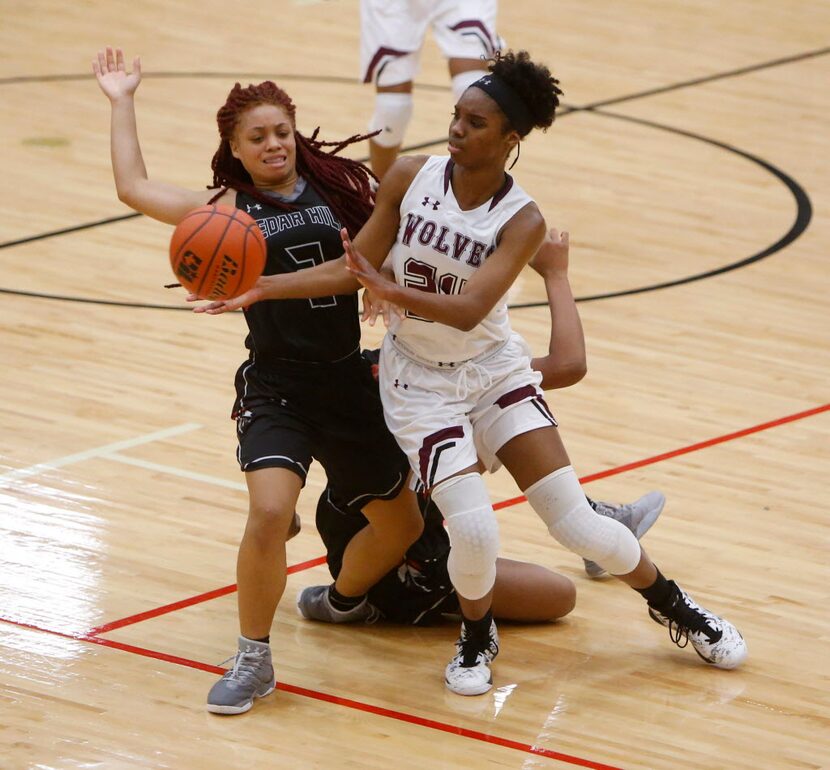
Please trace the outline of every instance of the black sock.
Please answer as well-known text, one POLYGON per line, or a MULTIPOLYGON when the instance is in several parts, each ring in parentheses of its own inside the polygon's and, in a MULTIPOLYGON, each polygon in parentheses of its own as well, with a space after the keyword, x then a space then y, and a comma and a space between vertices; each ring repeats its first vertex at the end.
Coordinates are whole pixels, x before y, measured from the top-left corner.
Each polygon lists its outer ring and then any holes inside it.
POLYGON ((262 638, 251 640, 257 642, 266 644, 270 644, 270 634, 262 638))
POLYGON ((673 584, 664 577, 658 568, 657 571, 657 578, 651 586, 641 589, 634 589, 643 596, 651 607, 658 609, 666 604, 671 597, 673 584))
POLYGON ((586 495, 586 499, 588 503, 595 512, 597 508, 596 502, 586 495))
POLYGON ((477 642, 482 646, 486 646, 489 639, 489 633, 492 620, 492 613, 489 609, 483 618, 476 620, 470 620, 463 616, 463 622, 468 638, 477 642))
POLYGON ((355 608, 364 600, 365 594, 354 597, 341 595, 336 589, 334 584, 330 584, 328 591, 329 600, 333 608, 341 612, 345 612, 355 608))

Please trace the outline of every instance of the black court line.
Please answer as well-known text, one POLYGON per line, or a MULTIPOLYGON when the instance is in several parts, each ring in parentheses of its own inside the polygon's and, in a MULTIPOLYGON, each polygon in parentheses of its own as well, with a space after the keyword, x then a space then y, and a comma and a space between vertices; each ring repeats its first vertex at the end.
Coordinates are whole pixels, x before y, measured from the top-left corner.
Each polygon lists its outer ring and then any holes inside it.
MULTIPOLYGON (((631 289, 574 298, 576 302, 586 302, 643 293, 690 283, 738 269, 763 259, 785 248, 803 234, 809 225, 812 218, 813 208, 809 197, 804 189, 793 179, 783 171, 757 156, 728 144, 692 132, 643 119, 602 110, 584 110, 586 112, 670 132, 714 146, 744 158, 759 166, 782 182, 793 196, 796 206, 796 216, 789 230, 775 242, 747 258, 700 273, 673 280, 631 289)), ((548 307, 548 303, 543 302, 513 304, 510 308, 548 307)))
MULTIPOLYGON (((605 110, 585 108, 577 111, 636 124, 676 134, 717 147, 752 162, 771 174, 783 184, 793 196, 796 207, 796 216, 788 231, 775 242, 746 258, 697 274, 655 284, 599 294, 575 297, 575 301, 581 303, 639 294, 691 283, 735 270, 761 260, 783 249, 796 240, 808 227, 812 218, 812 204, 805 190, 785 172, 759 157, 726 143, 674 127, 605 110)), ((192 312, 192 307, 179 305, 164 305, 100 300, 0 288, 0 294, 11 294, 46 299, 135 308, 174 310, 192 312)), ((60 231, 67 232, 143 215, 135 213, 60 231)), ((547 301, 511 304, 509 309, 547 307, 547 301)), ((413 145, 407 149, 422 149, 446 141, 442 138, 434 141, 413 145)), ((60 233, 53 233, 21 240, 15 243, 30 241, 60 233)), ((1 248, 14 244, 1 244, 1 248)))
POLYGON ((687 87, 694 86, 734 77, 770 68, 830 54, 830 46, 811 51, 777 59, 729 71, 718 73, 647 90, 620 97, 599 101, 587 105, 582 109, 591 109, 608 106, 682 89, 687 87))
POLYGON ((107 218, 90 223, 86 223, 19 239, 0 244, 0 249, 7 248, 60 235, 72 233, 108 224, 119 222, 130 219, 145 216, 138 212, 132 212, 127 214, 107 218))
MULTIPOLYGON (((238 72, 159 71, 155 72, 142 72, 142 79, 223 79, 230 80, 243 79, 270 80, 279 81, 283 80, 328 83, 338 83, 348 85, 365 85, 356 77, 335 76, 329 75, 321 76, 315 75, 266 72, 238 72)), ((83 74, 55 74, 36 76, 20 76, 0 78, 0 86, 7 85, 54 82, 72 82, 92 80, 95 76, 91 72, 83 74)), ((449 91, 451 86, 425 83, 414 83, 414 89, 432 91, 449 91)))
MULTIPOLYGON (((802 234, 812 218, 812 207, 805 191, 790 177, 766 161, 729 145, 689 132, 648 121, 602 111, 599 107, 620 103, 791 63, 830 53, 828 47, 674 84, 625 96, 593 103, 582 107, 565 105, 558 115, 559 119, 575 112, 586 112, 632 122, 672 132, 705 142, 742 156, 766 169, 786 185, 796 199, 798 212, 794 224, 784 236, 773 244, 748 258, 702 273, 675 280, 638 288, 575 298, 578 303, 646 292, 692 282, 734 270, 764 258, 782 249, 802 234)), ((316 82, 333 82, 354 85, 357 79, 347 77, 258 73, 158 72, 143 74, 144 78, 271 78, 316 82)), ((47 299, 136 308, 176 310, 192 310, 188 307, 99 300, 0 288, 0 293, 47 299)), ((128 214, 40 234, 0 244, 1 249, 142 216, 138 211, 128 214)), ((90 75, 65 75, 24 76, 0 79, 0 86, 8 84, 87 80, 90 75)), ((427 148, 446 142, 446 137, 403 147, 402 153, 427 148)), ((447 92, 450 86, 430 84, 415 84, 415 88, 447 92)), ((512 304, 511 308, 545 307, 546 302, 512 304)), ((368 157, 357 159, 366 163, 368 157)))

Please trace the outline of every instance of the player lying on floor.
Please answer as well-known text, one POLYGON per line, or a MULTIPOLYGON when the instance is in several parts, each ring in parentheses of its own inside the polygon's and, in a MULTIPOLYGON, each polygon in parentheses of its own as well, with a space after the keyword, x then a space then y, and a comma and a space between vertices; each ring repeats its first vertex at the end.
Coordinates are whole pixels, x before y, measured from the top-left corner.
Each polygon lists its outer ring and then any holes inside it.
MULTIPOLYGON (((421 625, 437 622, 444 614, 459 613, 458 601, 446 570, 450 544, 440 512, 431 500, 419 494, 419 503, 425 519, 424 533, 407 551, 404 561, 372 587, 363 601, 355 608, 339 611, 331 602, 328 586, 311 586, 303 590, 298 598, 299 607, 305 618, 327 622, 374 621, 381 618, 392 622, 421 625)), ((493 618, 524 622, 545 622, 564 617, 574 608, 576 587, 569 578, 534 563, 498 558, 492 609, 493 618)), ((325 545, 328 567, 335 581, 340 572, 343 552, 350 539, 368 523, 359 511, 343 511, 333 505, 327 489, 319 497, 316 514, 316 525, 325 545)), ((617 518, 639 537, 655 522, 666 500, 661 492, 651 492, 631 504, 620 506, 590 501, 597 513, 617 518)))

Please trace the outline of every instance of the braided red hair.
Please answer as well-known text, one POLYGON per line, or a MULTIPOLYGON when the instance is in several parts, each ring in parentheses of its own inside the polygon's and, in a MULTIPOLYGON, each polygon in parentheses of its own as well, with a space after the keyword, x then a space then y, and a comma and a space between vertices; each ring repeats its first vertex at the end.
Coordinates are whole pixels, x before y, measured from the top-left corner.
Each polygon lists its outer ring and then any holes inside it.
MULTIPOLYGON (((317 190, 353 238, 371 214, 373 197, 369 182, 374 176, 363 164, 351 159, 338 157, 337 153, 349 145, 367 138, 363 135, 354 135, 340 142, 325 142, 317 139, 319 128, 308 138, 295 130, 297 173, 303 176, 317 190), (323 147, 334 148, 324 152, 323 147)), ((221 142, 212 160, 213 186, 240 190, 273 207, 294 210, 292 205, 264 194, 255 187, 250 176, 242 164, 231 152, 230 142, 242 113, 263 103, 282 107, 294 125, 296 109, 289 95, 270 80, 257 84, 244 88, 237 82, 216 115, 221 142)))

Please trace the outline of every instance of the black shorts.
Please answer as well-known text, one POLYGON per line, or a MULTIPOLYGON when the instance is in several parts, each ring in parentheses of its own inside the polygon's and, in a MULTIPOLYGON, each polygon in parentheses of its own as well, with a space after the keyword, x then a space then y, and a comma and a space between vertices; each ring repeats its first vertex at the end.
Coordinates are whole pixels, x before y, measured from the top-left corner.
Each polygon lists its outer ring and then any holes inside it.
POLYGON ((326 473, 333 501, 342 508, 358 509, 375 499, 391 499, 397 496, 406 480, 409 468, 407 460, 385 425, 377 383, 373 380, 370 362, 357 353, 335 364, 314 364, 287 362, 266 366, 249 360, 240 367, 236 376, 236 398, 233 415, 237 421, 238 448, 237 458, 243 472, 272 467, 282 467, 294 471, 304 482, 313 458, 320 462, 326 473))
MULTIPOLYGON (((450 546, 441 515, 436 507, 419 496, 419 501, 425 520, 423 535, 408 549, 404 562, 386 575, 368 591, 368 599, 387 621, 406 624, 425 625, 439 621, 443 614, 455 614, 460 612, 458 600, 447 573, 447 562, 450 546)), ((328 490, 324 490, 318 503, 316 515, 316 525, 326 548, 328 568, 335 579, 339 574, 345 549, 350 539, 368 523, 365 517, 358 512, 339 509, 333 504, 328 490)))

